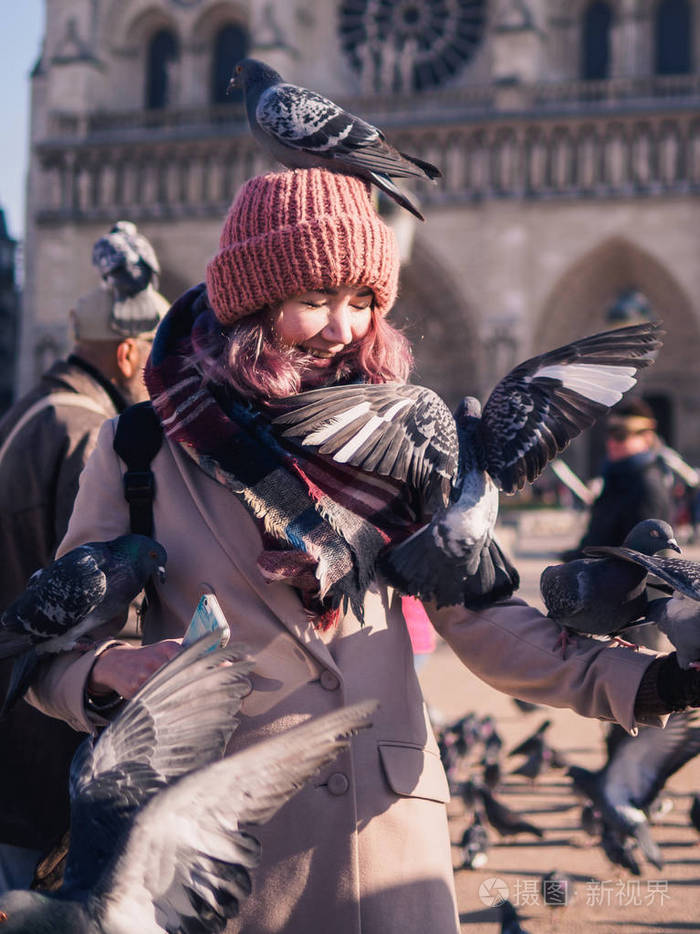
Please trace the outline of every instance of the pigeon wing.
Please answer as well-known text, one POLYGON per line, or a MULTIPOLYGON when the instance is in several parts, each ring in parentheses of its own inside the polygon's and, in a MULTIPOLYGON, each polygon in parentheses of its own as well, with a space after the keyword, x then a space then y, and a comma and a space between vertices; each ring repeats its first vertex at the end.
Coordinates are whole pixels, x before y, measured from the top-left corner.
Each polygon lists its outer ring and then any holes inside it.
POLYGON ((659 578, 675 590, 695 601, 700 601, 700 563, 682 558, 663 557, 659 555, 650 556, 622 546, 589 546, 584 549, 585 554, 595 557, 612 557, 637 564, 644 568, 651 574, 659 578))
POLYGON ((29 586, 2 616, 2 626, 13 631, 24 631, 32 635, 38 641, 61 635, 86 618, 103 600, 107 591, 107 578, 100 565, 101 554, 87 544, 72 550, 31 578, 29 586))
POLYGON ((649 323, 599 333, 532 358, 516 367, 496 386, 484 407, 480 426, 488 463, 487 469, 499 488, 507 493, 515 492, 539 476, 546 464, 564 450, 572 439, 610 409, 636 382, 636 371, 653 363, 660 347, 663 332, 658 324, 649 323))
POLYGON ((121 919, 155 911, 164 930, 189 931, 197 920, 197 930, 223 931, 226 919, 237 913, 240 902, 250 894, 250 879, 247 869, 256 866, 260 855, 257 841, 239 828, 241 823, 258 824, 266 822, 315 773, 348 746, 350 735, 367 726, 377 703, 369 701, 338 710, 248 748, 183 778, 153 799, 135 823, 127 844, 102 888, 108 916, 115 911, 121 919))
POLYGON ((254 665, 241 645, 233 644, 208 652, 219 640, 219 633, 209 633, 162 667, 125 706, 117 718, 104 731, 95 745, 89 738, 79 747, 71 767, 71 843, 64 886, 84 889, 96 883, 115 851, 115 842, 123 838, 139 810, 164 787, 184 775, 222 757, 231 734, 237 725, 236 717, 243 698, 251 690, 248 675, 254 665))
POLYGON ((621 800, 631 802, 640 809, 648 808, 663 788, 667 780, 686 763, 700 753, 700 720, 696 711, 684 711, 670 716, 664 729, 650 727, 642 728, 637 736, 628 736, 618 743, 604 772, 602 788, 606 801, 614 803, 621 800))
POLYGON ((447 503, 457 470, 459 441, 453 416, 438 395, 426 388, 407 384, 387 383, 375 385, 359 384, 313 390, 284 400, 281 414, 273 418, 273 423, 283 429, 283 435, 314 447, 341 463, 345 463, 407 483, 421 491, 428 511, 447 503))

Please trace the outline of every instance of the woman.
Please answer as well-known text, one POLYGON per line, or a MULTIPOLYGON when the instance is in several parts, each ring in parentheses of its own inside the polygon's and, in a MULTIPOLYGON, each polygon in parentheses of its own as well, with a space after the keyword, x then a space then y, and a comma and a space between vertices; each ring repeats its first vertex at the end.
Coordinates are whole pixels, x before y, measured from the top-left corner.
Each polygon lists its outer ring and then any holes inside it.
MULTIPOLYGON (((374 212, 366 186, 358 180, 312 168, 254 178, 242 188, 225 222, 219 252, 208 266, 206 285, 191 290, 174 305, 158 333, 145 379, 168 439, 152 463, 156 479, 155 534, 168 550, 168 577, 144 624, 144 648, 128 648, 110 640, 81 656, 65 656, 54 661, 36 690, 40 705, 82 730, 93 730, 110 706, 131 695, 154 669, 176 651, 204 583, 214 588, 237 641, 247 643, 256 659, 254 684, 231 748, 240 748, 316 714, 369 696, 381 702, 374 725, 267 825, 255 831, 263 843, 263 862, 254 877, 254 892, 227 931, 288 932, 331 931, 340 934, 446 934, 458 931, 445 807, 449 791, 413 668, 411 644, 401 610, 401 597, 373 574, 375 554, 417 518, 412 493, 397 484, 279 447, 267 418, 276 401, 291 393, 340 380, 405 380, 411 360, 405 340, 384 320, 396 296, 399 261, 394 236, 374 212)), ((653 657, 580 640, 565 662, 553 651, 559 628, 521 601, 511 598, 477 614, 460 607, 428 610, 436 628, 474 673, 498 688, 526 700, 572 707, 584 715, 616 720, 631 730, 639 717, 658 724, 666 707, 657 700, 654 676, 646 706, 635 712, 635 696, 653 657)), ((122 464, 111 449, 115 424, 107 423, 87 468, 62 552, 88 539, 109 539, 128 528, 128 510, 122 494, 122 464)))

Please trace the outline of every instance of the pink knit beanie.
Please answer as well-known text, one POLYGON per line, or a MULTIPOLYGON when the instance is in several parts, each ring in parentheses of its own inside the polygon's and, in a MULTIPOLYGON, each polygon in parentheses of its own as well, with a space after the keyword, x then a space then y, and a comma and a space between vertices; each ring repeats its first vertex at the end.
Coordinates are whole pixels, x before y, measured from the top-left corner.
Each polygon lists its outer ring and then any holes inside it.
POLYGON ((399 253, 394 233, 379 217, 372 204, 368 185, 359 179, 318 168, 273 173, 252 178, 242 186, 229 211, 220 238, 220 250, 207 266, 206 279, 209 300, 219 321, 226 325, 269 304, 315 289, 357 284, 372 287, 378 312, 385 316, 396 299, 399 268, 399 253))

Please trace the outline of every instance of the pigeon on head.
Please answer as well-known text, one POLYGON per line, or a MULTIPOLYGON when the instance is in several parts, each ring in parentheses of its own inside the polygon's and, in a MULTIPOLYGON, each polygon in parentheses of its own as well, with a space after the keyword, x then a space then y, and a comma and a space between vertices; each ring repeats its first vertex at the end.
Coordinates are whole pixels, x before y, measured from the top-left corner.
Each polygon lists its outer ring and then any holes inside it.
POLYGON ((286 82, 278 72, 259 60, 247 58, 237 63, 229 88, 239 88, 243 90, 248 121, 254 138, 279 162, 289 168, 323 168, 361 178, 373 184, 420 220, 424 220, 422 214, 394 182, 393 178, 416 178, 433 181, 442 176, 438 168, 427 162, 399 151, 388 142, 381 131, 318 93, 286 82))

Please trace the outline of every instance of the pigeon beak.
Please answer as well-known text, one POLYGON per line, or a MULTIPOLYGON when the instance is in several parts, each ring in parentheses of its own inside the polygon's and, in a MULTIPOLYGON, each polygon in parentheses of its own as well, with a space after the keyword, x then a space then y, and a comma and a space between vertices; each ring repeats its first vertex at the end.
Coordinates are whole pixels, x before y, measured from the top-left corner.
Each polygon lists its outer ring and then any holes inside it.
POLYGON ((229 84, 228 84, 226 93, 229 94, 234 90, 240 87, 239 77, 238 74, 234 74, 234 75, 230 80, 229 84))
POLYGON ((158 566, 156 570, 157 576, 160 583, 164 583, 166 579, 166 575, 164 566, 158 566))
POLYGON ((681 548, 675 539, 669 539, 667 545, 667 547, 680 554, 681 552, 681 548))

